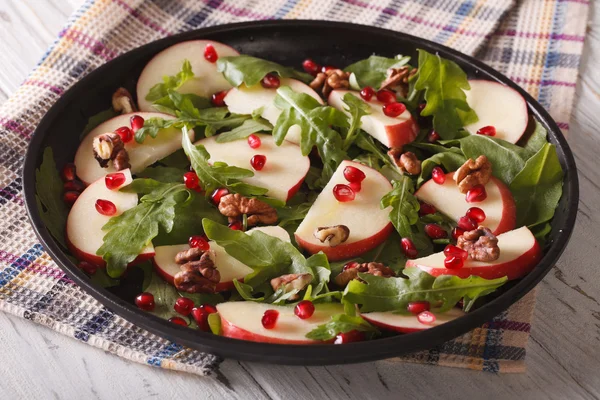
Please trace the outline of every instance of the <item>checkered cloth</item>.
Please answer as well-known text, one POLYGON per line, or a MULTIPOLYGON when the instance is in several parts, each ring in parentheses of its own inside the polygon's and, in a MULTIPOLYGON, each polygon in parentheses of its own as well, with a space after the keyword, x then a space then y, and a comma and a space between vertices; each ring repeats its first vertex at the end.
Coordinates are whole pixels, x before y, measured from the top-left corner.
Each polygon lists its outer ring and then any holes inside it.
MULTIPOLYGON (((39 120, 68 87, 100 65, 131 49, 165 36, 206 26, 246 20, 267 19, 322 19, 346 21, 408 32, 478 56, 523 86, 549 110, 563 130, 567 129, 588 12, 588 0, 523 0, 516 6, 509 0, 328 0, 87 0, 70 19, 42 60, 19 89, 0 108, 0 220, 4 222, 0 230, 0 310, 14 314, 130 360, 154 366, 205 375, 218 367, 220 360, 214 356, 187 349, 137 327, 107 309, 77 287, 49 257, 37 240, 28 222, 21 192, 21 167, 28 142, 39 120)), ((530 295, 479 329, 433 349, 404 357, 399 360, 498 372, 519 372, 524 370, 525 347, 528 339, 534 295, 530 295)))

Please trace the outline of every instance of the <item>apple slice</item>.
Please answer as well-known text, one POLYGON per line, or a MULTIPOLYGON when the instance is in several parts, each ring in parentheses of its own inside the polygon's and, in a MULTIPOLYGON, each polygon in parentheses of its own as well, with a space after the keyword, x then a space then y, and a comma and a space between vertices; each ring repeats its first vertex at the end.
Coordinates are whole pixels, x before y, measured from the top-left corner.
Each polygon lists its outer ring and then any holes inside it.
MULTIPOLYGON (((366 115, 361 118, 361 128, 374 138, 389 148, 400 147, 415 140, 419 130, 418 124, 417 124, 408 110, 397 117, 389 117, 384 114, 383 109, 383 103, 374 98, 370 101, 366 102, 370 108, 370 114, 366 115)), ((345 90, 334 90, 329 94, 328 103, 332 106, 348 114, 345 110, 347 107, 343 101, 343 98, 346 93, 350 93, 363 101, 357 92, 345 90)))
POLYGON ((439 185, 431 179, 424 183, 417 191, 415 195, 419 200, 432 205, 439 211, 456 221, 461 217, 465 215, 468 209, 472 207, 477 207, 485 211, 486 219, 480 224, 487 227, 496 235, 509 231, 515 228, 516 224, 516 206, 512 195, 508 187, 493 176, 485 186, 487 198, 481 202, 469 203, 466 200, 466 195, 460 192, 458 187, 453 178, 454 171, 446 174, 445 184, 439 185))
MULTIPOLYGON (((95 137, 108 132, 112 132, 121 127, 130 127, 130 118, 134 115, 138 115, 145 119, 154 118, 173 119, 174 117, 166 114, 140 112, 120 115, 102 123, 87 134, 81 143, 76 153, 74 161, 78 177, 87 184, 95 181, 109 173, 116 172, 111 162, 107 168, 102 168, 94 157, 92 144, 95 137)), ((134 139, 124 145, 130 159, 131 174, 135 174, 181 148, 181 130, 174 128, 160 130, 156 138, 147 136, 143 143, 137 143, 134 139)), ((194 133, 190 130, 189 135, 190 139, 194 140, 194 133)))
MULTIPOLYGON (((98 199, 108 200, 116 206, 117 212, 115 216, 138 205, 138 197, 136 193, 119 192, 120 188, 131 183, 132 179, 130 169, 119 171, 125 175, 125 182, 113 190, 106 188, 104 176, 90 185, 83 191, 74 204, 68 215, 66 229, 66 241, 69 249, 77 259, 91 263, 98 266, 105 266, 105 261, 96 253, 103 243, 103 237, 108 233, 101 228, 108 222, 111 217, 100 214, 95 208, 95 204, 98 199)), ((150 243, 130 265, 150 259, 154 256, 154 248, 150 243)))
POLYGON ((319 326, 328 322, 333 315, 343 313, 343 306, 338 303, 327 303, 315 304, 315 312, 310 318, 302 320, 294 314, 294 306, 278 306, 270 304, 246 301, 244 302, 231 302, 221 303, 216 306, 221 319, 222 336, 256 342, 284 344, 320 344, 324 342, 306 338, 306 334, 319 326), (279 313, 275 328, 266 330, 262 325, 261 320, 266 310, 277 310, 279 313))
MULTIPOLYGON (((265 88, 258 84, 251 87, 241 86, 230 90, 224 99, 225 102, 231 112, 239 114, 252 114, 254 111, 262 108, 260 115, 274 125, 282 111, 274 105, 274 101, 277 94, 276 89, 265 88)), ((317 93, 309 86, 298 80, 287 78, 280 78, 280 86, 288 86, 296 92, 307 94, 316 99, 322 105, 323 101, 317 93)), ((299 145, 301 129, 298 125, 293 125, 288 131, 285 139, 299 145)))
POLYGON ((416 315, 409 315, 395 314, 391 311, 383 312, 376 312, 362 313, 361 315, 365 320, 378 327, 389 330, 405 333, 417 332, 431 328, 464 316, 466 313, 457 308, 453 308, 445 313, 437 313, 433 312, 436 318, 434 322, 430 324, 424 324, 419 321, 416 315))
POLYGON ((239 56, 238 52, 229 46, 218 42, 207 40, 195 40, 184 42, 171 46, 157 54, 147 63, 139 77, 137 85, 137 98, 140 111, 155 111, 151 103, 145 99, 151 89, 155 84, 162 83, 164 76, 174 76, 179 73, 185 60, 190 61, 194 77, 183 84, 177 91, 184 94, 191 93, 208 98, 213 94, 231 88, 229 83, 217 69, 216 62, 209 62, 204 56, 204 52, 207 45, 212 45, 219 57, 232 56, 239 56))
POLYGON ((497 236, 500 255, 497 260, 490 262, 484 262, 469 260, 465 261, 464 266, 458 269, 447 269, 444 265, 445 256, 443 252, 436 253, 429 256, 407 261, 406 268, 417 267, 433 276, 448 275, 454 275, 464 278, 474 275, 487 279, 494 279, 506 276, 510 280, 517 279, 528 274, 533 269, 540 259, 542 255, 541 247, 530 230, 526 226, 504 233, 497 236))
MULTIPOLYGON (((234 289, 233 280, 242 281, 244 277, 253 271, 252 269, 228 254, 225 249, 213 241, 209 241, 210 248, 213 252, 215 264, 220 273, 221 278, 216 291, 225 291, 234 289)), ((180 270, 180 265, 175 262, 175 257, 177 253, 189 249, 189 244, 179 244, 181 245, 160 246, 156 247, 153 262, 156 271, 164 280, 173 285, 174 283, 174 277, 180 270)), ((278 226, 264 226, 251 229, 246 233, 251 234, 256 231, 260 231, 285 241, 290 242, 290 237, 286 230, 278 226)))
POLYGON ((516 143, 520 139, 527 127, 529 118, 527 104, 523 97, 515 90, 497 82, 482 80, 470 80, 469 83, 472 89, 465 91, 467 103, 475 111, 478 117, 478 121, 464 127, 470 134, 476 134, 479 129, 486 126, 493 126, 496 130, 496 138, 502 139, 512 143, 516 143))
POLYGON ((327 185, 319 195, 308 212, 305 218, 298 227, 295 233, 296 241, 300 247, 312 254, 323 251, 331 262, 351 258, 364 253, 374 248, 386 240, 393 231, 393 227, 389 219, 390 208, 380 209, 380 199, 393 188, 390 183, 381 173, 360 163, 349 161, 343 161, 338 168, 327 185), (338 184, 349 184, 342 173, 347 166, 352 166, 362 171, 367 176, 362 182, 362 189, 357 193, 354 200, 347 202, 338 202, 334 196, 333 191, 334 186, 338 184), (336 225, 346 225, 349 230, 349 237, 345 242, 334 247, 320 241, 313 234, 318 227, 328 227, 336 225))
POLYGON ((261 140, 260 148, 252 149, 246 139, 222 143, 217 143, 215 135, 198 141, 196 145, 203 144, 210 155, 210 162, 220 161, 235 166, 252 170, 250 161, 253 156, 258 154, 266 156, 266 163, 263 169, 259 171, 254 171, 254 176, 242 180, 247 183, 268 189, 267 196, 286 201, 292 197, 300 187, 310 167, 310 161, 308 157, 301 154, 301 150, 299 146, 288 141, 284 141, 280 146, 276 145, 273 137, 268 134, 256 134, 261 140))

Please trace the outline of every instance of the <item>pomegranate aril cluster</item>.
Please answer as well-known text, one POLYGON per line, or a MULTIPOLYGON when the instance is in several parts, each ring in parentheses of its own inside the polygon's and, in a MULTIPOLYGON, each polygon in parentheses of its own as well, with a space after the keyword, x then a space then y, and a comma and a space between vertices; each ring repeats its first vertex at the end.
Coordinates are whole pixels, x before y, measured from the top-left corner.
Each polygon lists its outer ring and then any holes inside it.
POLYGON ((346 202, 354 200, 357 192, 360 192, 362 188, 362 182, 366 177, 363 171, 353 166, 346 166, 343 172, 344 177, 348 182, 348 184, 340 184, 336 185, 333 189, 333 194, 337 201, 342 202, 346 202))
POLYGON ((261 322, 262 324, 265 329, 271 329, 275 328, 279 313, 277 310, 270 309, 265 311, 264 315, 262 317, 261 322))
POLYGON ((305 71, 306 72, 314 76, 315 76, 320 72, 321 68, 321 66, 311 59, 307 59, 303 61, 302 66, 305 71))
POLYGON ((63 201, 67 206, 71 207, 75 202, 81 193, 85 189, 85 185, 81 182, 77 180, 76 171, 76 166, 72 163, 68 163, 61 169, 61 177, 64 183, 63 186, 63 201))
POLYGON ((188 243, 191 248, 198 248, 203 251, 207 251, 210 249, 210 245, 208 241, 204 236, 198 235, 193 235, 195 236, 191 236, 188 240, 188 243))
POLYGON ((448 244, 444 250, 445 259, 444 264, 445 268, 450 269, 458 269, 464 267, 464 261, 466 261, 468 257, 468 252, 454 245, 448 244))
POLYGON ((200 330, 208 332, 210 329, 208 322, 209 315, 217 312, 216 307, 209 304, 203 304, 199 306, 191 309, 191 315, 194 319, 198 326, 200 330))

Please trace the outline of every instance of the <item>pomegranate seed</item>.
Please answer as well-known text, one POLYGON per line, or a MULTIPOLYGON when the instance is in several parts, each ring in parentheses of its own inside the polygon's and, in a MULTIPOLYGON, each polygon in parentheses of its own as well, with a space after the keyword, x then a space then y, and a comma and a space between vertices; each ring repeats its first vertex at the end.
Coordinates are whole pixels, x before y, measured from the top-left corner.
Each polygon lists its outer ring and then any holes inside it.
POLYGON ((265 155, 255 155, 251 158, 250 163, 251 165, 254 170, 259 171, 263 169, 265 165, 267 160, 265 155))
POLYGON ((450 269, 457 269, 462 268, 464 264, 464 260, 461 257, 452 255, 445 258, 444 263, 445 268, 450 269))
POLYGON ((138 295, 135 299, 135 303, 137 306, 139 308, 146 311, 150 311, 154 310, 155 306, 155 303, 153 294, 146 292, 142 292, 142 293, 138 295))
POLYGON ((108 216, 112 216, 116 214, 117 210, 117 209, 114 203, 108 200, 101 199, 97 199, 95 203, 95 207, 98 212, 103 215, 108 216))
POLYGON ((428 133, 427 137, 427 141, 430 143, 433 143, 441 139, 440 135, 436 132, 437 131, 432 130, 428 133))
POLYGON ((295 307, 294 311, 295 315, 301 319, 308 319, 314 314, 315 308, 314 304, 311 301, 307 300, 303 300, 298 303, 295 307))
POLYGON ((476 185, 469 190, 466 195, 466 201, 469 203, 481 202, 487 198, 486 188, 482 185, 476 185))
POLYGON ((211 44, 207 44, 204 51, 204 58, 208 61, 212 63, 215 63, 218 59, 218 55, 213 45, 211 44))
POLYGON ((266 329, 272 329, 275 327, 279 314, 280 313, 276 310, 268 309, 270 310, 266 310, 261 320, 262 325, 266 329))
POLYGON ((423 216, 427 215, 434 214, 438 211, 436 209, 434 206, 427 203, 421 203, 419 211, 419 216, 423 216))
POLYGON ((420 312, 429 311, 430 309, 430 303, 427 301, 417 301, 413 302, 409 302, 407 307, 407 311, 411 313, 416 315, 422 313, 420 312))
POLYGON ((203 304, 198 307, 194 307, 191 312, 192 316, 202 331, 209 331, 210 329, 208 322, 208 317, 209 315, 217 312, 216 308, 209 304, 203 304))
POLYGON ((321 72, 326 73, 328 71, 332 70, 337 69, 336 67, 332 66, 324 66, 321 68, 321 72))
POLYGON ((354 200, 355 196, 355 192, 354 191, 350 186, 342 184, 338 184, 334 186, 333 191, 334 196, 338 202, 348 202, 354 200))
POLYGON ((408 258, 416 258, 418 254, 418 252, 414 244, 411 239, 407 238, 402 238, 401 241, 401 246, 404 253, 408 258))
POLYGON ((359 182, 352 182, 347 185, 356 193, 360 192, 362 188, 362 184, 359 182))
POLYGON ((63 200, 68 206, 72 206, 80 195, 80 192, 76 191, 68 191, 63 194, 63 200))
POLYGON ((382 102, 386 104, 391 103, 393 103, 397 101, 395 93, 389 90, 383 89, 385 90, 380 90, 376 92, 376 96, 377 100, 382 102))
POLYGON ((242 222, 238 221, 235 221, 228 224, 228 227, 233 230, 243 230, 243 226, 242 222))
POLYGON ((105 176, 105 184, 108 190, 113 190, 117 189, 125 183, 126 179, 125 175, 121 172, 117 172, 115 173, 111 173, 105 176))
POLYGON ((198 248, 204 251, 208 251, 210 249, 210 245, 206 239, 203 236, 199 235, 193 235, 195 236, 191 236, 188 240, 188 243, 191 248, 198 248))
POLYGON ((481 135, 490 136, 495 136, 496 134, 496 128, 493 126, 484 126, 477 131, 477 134, 481 135))
POLYGON ((307 59, 303 61, 302 65, 304 70, 308 73, 314 76, 320 71, 321 67, 321 66, 311 59, 307 59))
POLYGON ((76 176, 76 168, 74 164, 72 163, 67 163, 63 168, 61 174, 61 176, 64 182, 66 182, 74 180, 76 176))
POLYGON ((481 208, 476 207, 472 207, 467 210, 466 215, 468 217, 472 219, 478 223, 480 223, 484 222, 486 218, 486 214, 485 213, 481 208))
POLYGON ((133 132, 129 127, 123 126, 124 127, 117 128, 115 131, 120 137, 123 143, 126 143, 130 142, 133 138, 133 132))
POLYGON ((218 312, 217 311, 216 307, 210 304, 203 304, 200 306, 210 314, 214 313, 218 312))
POLYGON ((199 179, 196 173, 194 172, 188 172, 184 173, 183 178, 185 186, 189 189, 195 189, 199 188, 199 179))
POLYGON ((178 313, 182 315, 187 316, 191 313, 191 311, 194 307, 194 302, 192 299, 184 297, 179 297, 176 301, 174 305, 174 310, 178 313))
POLYGON ((426 107, 426 103, 420 103, 417 107, 417 111, 419 116, 421 116, 421 114, 425 108, 426 107))
POLYGON ((450 244, 448 244, 445 248, 443 252, 446 257, 450 257, 452 256, 460 258, 465 261, 468 257, 468 252, 454 245, 450 244))
POLYGON ((138 115, 133 115, 130 119, 130 123, 131 129, 135 132, 140 129, 144 126, 144 118, 138 115))
POLYGON ((89 275, 94 275, 96 272, 98 267, 90 263, 85 261, 82 261, 78 263, 78 267, 89 275))
POLYGON ((249 145, 252 149, 256 149, 260 147, 261 145, 261 138, 254 134, 251 134, 248 138, 247 140, 249 145))
POLYGON ((219 205, 221 198, 229 193, 228 189, 224 188, 220 188, 215 190, 211 196, 211 201, 217 206, 219 205))
POLYGON ((357 262, 348 262, 350 263, 346 263, 343 267, 343 271, 345 271, 349 269, 357 268, 359 265, 359 263, 357 262))
POLYGON ((335 339, 334 344, 344 344, 354 342, 365 341, 366 337, 363 331, 353 330, 348 332, 338 334, 335 339))
POLYGON ((188 323, 183 318, 179 317, 175 316, 177 317, 171 317, 168 321, 175 324, 182 326, 188 326, 188 323))
POLYGON ((355 167, 351 166, 348 166, 344 168, 343 174, 346 180, 350 182, 357 182, 359 183, 363 181, 366 177, 366 176, 363 171, 355 167))
POLYGON ((72 191, 81 192, 85 189, 85 185, 81 182, 80 181, 72 180, 73 181, 68 181, 64 183, 63 188, 64 191, 72 191))
POLYGON ((458 236, 459 237, 463 235, 465 231, 463 229, 456 227, 452 230, 452 236, 454 240, 458 240, 458 236))
POLYGON ((403 103, 393 102, 392 103, 388 103, 383 105, 383 111, 386 116, 394 118, 399 116, 406 111, 406 107, 403 103))
POLYGON ((457 222, 458 227, 464 231, 471 231, 477 228, 477 222, 470 218, 466 216, 464 216, 459 218, 458 223, 457 222))
POLYGON ((417 316, 418 321, 424 324, 432 324, 435 322, 436 318, 434 314, 429 311, 424 311, 420 313, 417 316))
POLYGON ((278 76, 274 74, 267 74, 261 81, 262 88, 263 87, 269 89, 274 89, 279 88, 280 84, 280 80, 278 76))
POLYGON ((425 232, 430 238, 435 239, 440 239, 445 238, 447 237, 447 233, 442 227, 437 224, 433 223, 428 223, 430 224, 426 224, 424 228, 425 232))
POLYGON ((371 100, 373 96, 377 95, 376 94, 375 90, 371 87, 369 86, 367 86, 360 91, 360 96, 367 102, 371 100))
POLYGON ((432 173, 432 178, 434 182, 440 185, 444 185, 446 178, 446 176, 444 172, 441 167, 437 166, 433 168, 432 173))
POLYGON ((211 104, 215 107, 223 107, 226 105, 224 101, 224 99, 229 91, 225 90, 220 92, 214 93, 211 97, 211 104))

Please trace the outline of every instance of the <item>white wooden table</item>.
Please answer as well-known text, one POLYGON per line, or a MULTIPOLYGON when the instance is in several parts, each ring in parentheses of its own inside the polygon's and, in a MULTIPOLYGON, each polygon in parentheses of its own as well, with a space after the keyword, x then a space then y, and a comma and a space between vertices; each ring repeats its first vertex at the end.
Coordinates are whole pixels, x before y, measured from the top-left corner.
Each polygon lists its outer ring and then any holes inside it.
MULTIPOLYGON (((581 197, 577 226, 570 245, 558 264, 539 286, 539 293, 527 358, 528 373, 517 375, 500 375, 439 367, 381 362, 344 366, 314 367, 288 367, 230 361, 224 362, 219 379, 206 378, 156 369, 131 363, 24 320, 0 313, 0 399, 86 399, 199 398, 304 398, 435 398, 442 397, 462 399, 495 398, 600 398, 600 172, 598 164, 600 143, 600 1, 593 1, 594 5, 579 81, 570 144, 574 150, 580 173, 581 197)), ((18 87, 52 41, 73 10, 78 6, 79 0, 0 0, 0 101, 4 100, 18 87)))

